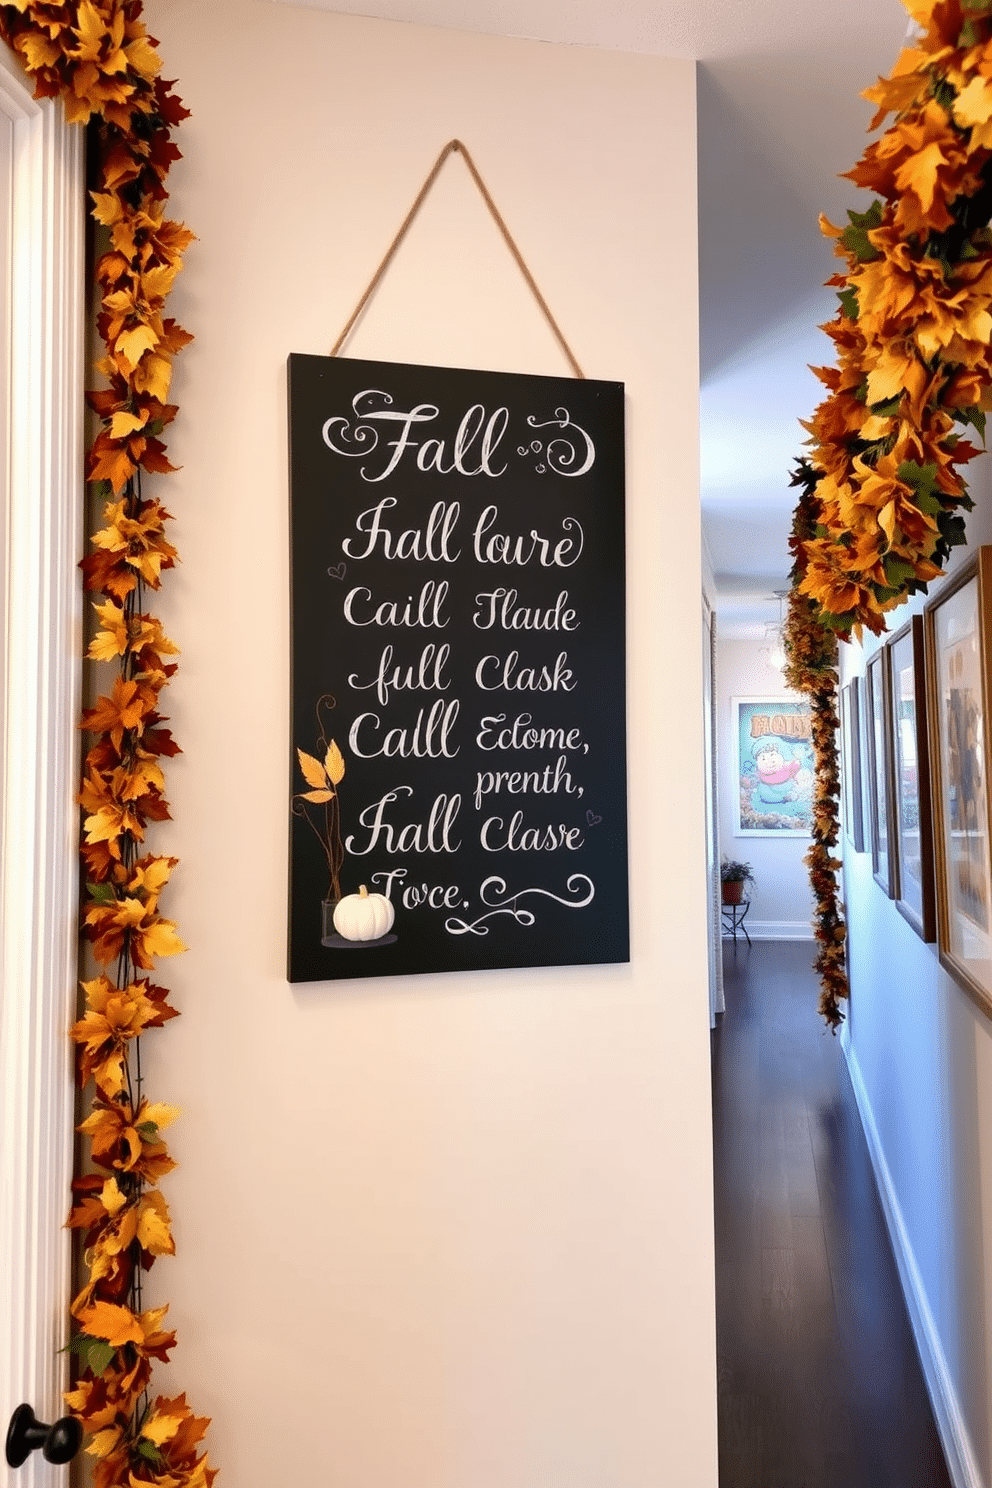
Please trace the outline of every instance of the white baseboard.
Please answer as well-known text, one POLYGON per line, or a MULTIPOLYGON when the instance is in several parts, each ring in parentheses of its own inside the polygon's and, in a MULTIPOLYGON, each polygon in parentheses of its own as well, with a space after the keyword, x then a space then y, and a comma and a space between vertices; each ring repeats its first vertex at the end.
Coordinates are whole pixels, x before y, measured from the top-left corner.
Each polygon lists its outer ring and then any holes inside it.
MULTIPOLYGON (((749 919, 744 923, 751 940, 780 940, 797 941, 814 940, 812 925, 807 921, 795 922, 753 921, 749 919)), ((733 939, 732 935, 724 929, 724 939, 733 939)), ((741 937, 739 926, 738 939, 741 937)))
POLYGON ((986 1488, 930 1306, 908 1234, 856 1055, 845 1026, 841 1040, 862 1122, 913 1332, 950 1476, 955 1488, 986 1488))

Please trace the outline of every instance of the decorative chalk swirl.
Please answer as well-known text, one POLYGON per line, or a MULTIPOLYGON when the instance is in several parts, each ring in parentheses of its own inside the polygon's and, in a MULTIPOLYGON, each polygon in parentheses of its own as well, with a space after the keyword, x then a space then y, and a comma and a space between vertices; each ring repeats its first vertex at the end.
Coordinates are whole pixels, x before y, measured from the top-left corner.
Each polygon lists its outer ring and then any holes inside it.
POLYGON ((531 414, 527 419, 528 426, 535 429, 559 428, 561 434, 552 436, 547 440, 545 456, 548 465, 555 473, 570 477, 581 476, 591 469, 596 457, 595 447, 591 438, 581 427, 571 421, 569 413, 565 408, 560 407, 555 410, 555 418, 541 421, 531 414))
POLYGON ((471 922, 452 917, 445 922, 445 928, 452 935, 474 934, 482 937, 490 933, 486 921, 498 915, 509 914, 518 924, 529 927, 535 924, 536 916, 531 910, 518 907, 517 901, 527 894, 536 894, 549 898, 569 909, 579 909, 591 903, 595 894, 594 882, 585 874, 576 873, 567 878, 566 889, 573 894, 585 893, 583 898, 565 899, 539 887, 522 889, 501 904, 486 895, 491 888, 496 896, 505 894, 507 890, 506 880, 496 875, 490 876, 481 884, 480 897, 483 904, 494 906, 489 911, 471 922))
POLYGON ((380 390, 368 389, 357 393, 351 402, 355 421, 353 429, 346 417, 339 415, 328 418, 322 426, 322 437, 325 444, 335 453, 351 457, 355 457, 373 452, 378 443, 378 431, 374 424, 365 423, 361 421, 376 410, 371 400, 380 399, 382 408, 386 408, 394 402, 391 395, 380 390))

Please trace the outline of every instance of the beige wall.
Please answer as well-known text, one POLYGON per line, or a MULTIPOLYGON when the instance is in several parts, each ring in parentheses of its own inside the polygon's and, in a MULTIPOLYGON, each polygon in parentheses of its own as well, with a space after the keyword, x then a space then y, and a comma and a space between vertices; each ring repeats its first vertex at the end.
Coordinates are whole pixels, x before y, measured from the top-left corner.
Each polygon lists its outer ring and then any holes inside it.
MULTIPOLYGON (((174 383, 182 413, 171 448, 184 470, 167 484, 183 565, 170 578, 161 609, 184 654, 168 707, 185 753, 170 772, 175 821, 155 843, 183 860, 169 903, 192 950, 163 969, 186 1016, 148 1046, 149 1092, 184 1108, 174 1145, 182 1166, 168 1182, 180 1255, 152 1273, 150 1299, 169 1298, 182 1343, 168 1382, 213 1416, 212 1454, 232 1488, 322 1484, 359 1488, 712 1488, 717 1481, 699 644, 694 76, 691 63, 432 31, 247 0, 146 0, 149 24, 194 116, 183 128, 173 207, 200 235, 175 296, 175 314, 197 334, 174 383), (588 374, 627 383, 632 954, 631 964, 290 987, 284 976, 288 765, 288 609, 285 356, 327 352, 439 148, 455 134, 467 142, 588 374)), ((399 263, 347 350, 359 356, 566 374, 567 367, 454 159, 399 263)))

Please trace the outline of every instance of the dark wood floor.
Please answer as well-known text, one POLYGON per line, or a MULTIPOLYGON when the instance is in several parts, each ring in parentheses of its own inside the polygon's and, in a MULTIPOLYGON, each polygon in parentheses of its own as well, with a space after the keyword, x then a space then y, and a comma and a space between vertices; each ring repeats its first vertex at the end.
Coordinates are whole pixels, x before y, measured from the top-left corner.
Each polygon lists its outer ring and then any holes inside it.
POLYGON ((741 942, 724 946, 727 1009, 713 1035, 720 1488, 951 1488, 899 1286, 866 1146, 839 1041, 825 1032, 817 1014, 811 943, 741 942))

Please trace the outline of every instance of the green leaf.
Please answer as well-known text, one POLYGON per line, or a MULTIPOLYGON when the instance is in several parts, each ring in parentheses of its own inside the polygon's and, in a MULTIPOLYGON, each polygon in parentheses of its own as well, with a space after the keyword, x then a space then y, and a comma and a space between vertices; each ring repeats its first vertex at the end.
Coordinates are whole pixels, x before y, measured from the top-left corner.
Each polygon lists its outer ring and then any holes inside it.
POLYGON ((852 286, 838 292, 838 298, 844 314, 850 321, 857 321, 859 314, 859 306, 856 288, 852 286))
POLYGON ((881 252, 869 241, 868 233, 881 225, 882 219, 882 203, 876 199, 864 214, 849 209, 848 214, 851 225, 842 232, 840 240, 849 253, 853 254, 859 262, 872 262, 882 257, 881 252))
POLYGON ((957 410, 954 415, 955 421, 964 425, 970 425, 976 429, 984 444, 986 436, 986 414, 978 405, 967 408, 957 410))
POLYGON ((164 1460, 160 1451, 153 1442, 146 1439, 141 1439, 138 1444, 138 1451, 140 1455, 150 1462, 156 1465, 162 1464, 164 1460))
POLYGON ((966 541, 966 536, 964 519, 958 514, 942 511, 937 518, 938 529, 942 539, 947 548, 964 545, 966 541))
POLYGON ((90 1369, 95 1376, 102 1375, 115 1356, 116 1349, 104 1340, 96 1339, 84 1334, 78 1334, 71 1339, 64 1350, 78 1355, 84 1366, 90 1369))
POLYGON ((941 107, 950 112, 957 95, 955 90, 944 78, 938 77, 933 82, 931 90, 932 96, 941 107))
POLYGON ((942 504, 938 498, 928 493, 914 495, 914 503, 920 511, 929 516, 937 516, 939 512, 943 510, 942 504))
POLYGON ((903 559, 890 555, 883 560, 883 566, 887 582, 892 590, 893 596, 902 592, 908 579, 914 576, 913 566, 903 559))
POLYGON ((85 886, 87 892, 92 900, 97 903, 106 903, 113 902, 116 897, 112 886, 109 882, 97 883, 87 882, 85 886))
POLYGON ((897 415, 899 412, 901 401, 901 395, 898 395, 888 400, 870 405, 872 414, 882 417, 889 417, 897 415))
POLYGON ((112 498, 113 494, 113 486, 111 481, 107 480, 90 482, 92 494, 98 499, 103 500, 108 500, 112 498))
POLYGON ((146 1121, 139 1124, 136 1129, 142 1136, 146 1140, 150 1142, 158 1141, 159 1127, 154 1121, 146 1121))
POLYGON ((933 463, 922 466, 912 461, 903 461, 897 469, 897 478, 913 490, 918 502, 920 496, 934 496, 937 490, 937 464, 933 463))

